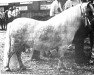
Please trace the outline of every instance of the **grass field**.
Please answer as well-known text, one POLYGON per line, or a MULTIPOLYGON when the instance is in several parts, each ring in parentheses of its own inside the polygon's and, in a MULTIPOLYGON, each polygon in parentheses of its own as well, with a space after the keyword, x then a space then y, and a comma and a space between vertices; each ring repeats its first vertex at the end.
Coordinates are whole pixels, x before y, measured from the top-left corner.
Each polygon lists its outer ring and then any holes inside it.
POLYGON ((58 71, 57 64, 58 66, 58 61, 56 59, 52 59, 48 61, 42 61, 44 60, 36 61, 31 61, 31 53, 22 53, 22 60, 24 64, 27 68, 26 70, 22 71, 18 70, 14 71, 14 70, 11 72, 5 72, 3 69, 3 58, 4 46, 5 32, 6 31, 0 31, 0 73, 3 74, 24 74, 39 75, 93 75, 94 71, 94 65, 84 66, 86 65, 80 65, 80 66, 75 63, 74 59, 75 55, 74 57, 74 53, 73 51, 69 51, 69 52, 65 54, 65 57, 63 61, 62 70, 60 71, 58 71))

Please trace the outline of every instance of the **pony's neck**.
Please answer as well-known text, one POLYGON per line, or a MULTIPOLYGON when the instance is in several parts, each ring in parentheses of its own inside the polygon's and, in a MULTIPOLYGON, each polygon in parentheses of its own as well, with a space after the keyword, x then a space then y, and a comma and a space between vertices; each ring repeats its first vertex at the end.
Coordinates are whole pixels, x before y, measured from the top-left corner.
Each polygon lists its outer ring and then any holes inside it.
POLYGON ((79 20, 82 16, 81 4, 79 4, 66 10, 61 13, 63 16, 62 15, 62 19, 64 15, 66 18, 67 19, 69 20, 70 18, 71 20, 74 19, 79 18, 79 20))
POLYGON ((82 15, 82 13, 81 4, 79 4, 75 6, 70 8, 69 11, 70 12, 71 11, 70 15, 71 14, 74 15, 76 17, 81 17, 82 15))
POLYGON ((69 20, 73 20, 71 21, 78 19, 80 19, 82 16, 81 4, 79 4, 66 10, 57 15, 47 21, 51 23, 49 24, 54 23, 55 23, 55 21, 57 22, 60 21, 58 22, 63 21, 67 20, 65 21, 69 20), (54 21, 54 22, 53 23, 53 21, 54 21))

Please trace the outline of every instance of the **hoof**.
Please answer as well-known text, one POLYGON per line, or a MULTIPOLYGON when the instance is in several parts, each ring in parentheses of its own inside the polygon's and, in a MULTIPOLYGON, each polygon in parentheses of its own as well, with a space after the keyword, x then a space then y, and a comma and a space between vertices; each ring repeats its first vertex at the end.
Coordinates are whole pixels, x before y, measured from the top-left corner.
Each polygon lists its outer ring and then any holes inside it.
POLYGON ((21 67, 20 69, 21 71, 26 70, 26 67, 21 67))
POLYGON ((9 67, 5 67, 4 70, 5 71, 11 71, 9 67))

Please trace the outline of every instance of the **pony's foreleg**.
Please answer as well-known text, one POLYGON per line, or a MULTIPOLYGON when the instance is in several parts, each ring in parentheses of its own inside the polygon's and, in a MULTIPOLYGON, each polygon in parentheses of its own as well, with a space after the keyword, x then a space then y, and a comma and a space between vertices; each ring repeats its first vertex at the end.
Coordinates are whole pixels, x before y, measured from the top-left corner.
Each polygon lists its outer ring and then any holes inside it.
POLYGON ((90 42, 91 50, 92 52, 93 42, 93 30, 92 32, 91 30, 90 34, 89 38, 90 36, 90 42))
POLYGON ((67 51, 68 47, 68 45, 61 45, 63 46, 59 47, 58 52, 58 58, 59 56, 58 61, 58 66, 57 67, 59 70, 60 72, 62 69, 66 69, 66 65, 64 64, 65 60, 65 56, 64 56, 67 51))
POLYGON ((93 44, 93 29, 90 33, 89 37, 90 39, 90 48, 91 48, 89 52, 90 63, 94 63, 94 61, 91 60, 94 60, 93 56, 92 58, 93 54, 93 50, 92 52, 93 44))

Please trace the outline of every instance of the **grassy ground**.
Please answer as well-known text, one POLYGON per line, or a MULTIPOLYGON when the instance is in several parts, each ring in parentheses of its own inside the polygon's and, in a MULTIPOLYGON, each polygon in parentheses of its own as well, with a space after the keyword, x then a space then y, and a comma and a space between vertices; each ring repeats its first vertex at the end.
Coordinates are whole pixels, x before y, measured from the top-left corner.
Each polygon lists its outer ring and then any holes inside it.
POLYGON ((62 64, 63 69, 60 71, 59 72, 57 68, 58 62, 56 59, 52 59, 48 61, 42 61, 44 60, 36 61, 31 61, 31 53, 22 53, 22 60, 24 64, 27 68, 26 70, 22 71, 18 70, 14 71, 14 70, 11 72, 5 72, 3 69, 3 58, 4 44, 5 35, 5 31, 0 31, 0 73, 3 74, 24 74, 39 75, 93 75, 94 71, 94 66, 92 65, 87 66, 83 65, 81 66, 80 64, 80 66, 75 63, 74 59, 75 55, 74 57, 74 53, 73 51, 69 51, 69 52, 65 54, 65 57, 63 61, 63 66, 62 64))

